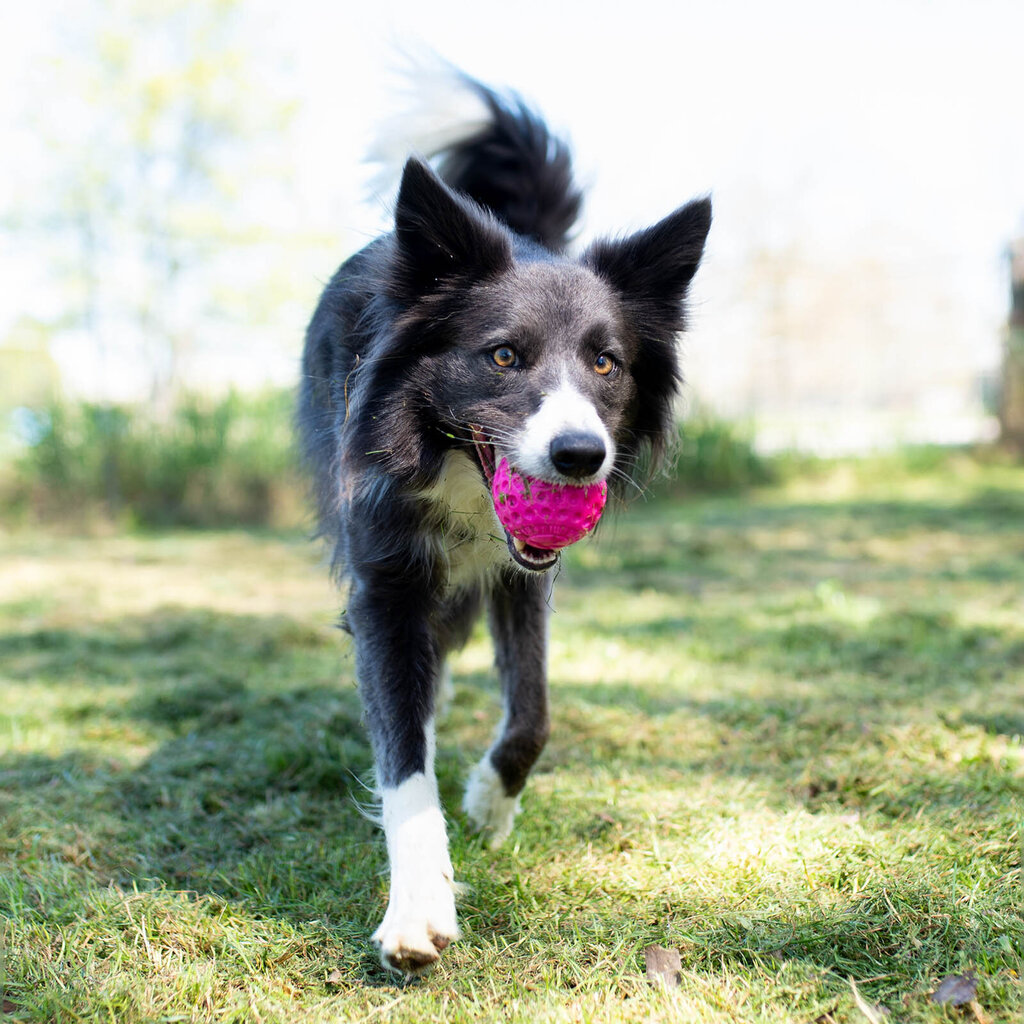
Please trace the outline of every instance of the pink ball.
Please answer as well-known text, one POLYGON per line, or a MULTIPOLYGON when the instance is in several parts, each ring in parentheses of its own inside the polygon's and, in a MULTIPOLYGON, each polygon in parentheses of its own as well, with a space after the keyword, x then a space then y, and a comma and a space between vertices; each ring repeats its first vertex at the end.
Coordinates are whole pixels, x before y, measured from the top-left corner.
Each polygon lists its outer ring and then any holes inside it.
POLYGON ((524 543, 541 550, 556 551, 579 540, 593 529, 600 517, 606 502, 607 486, 604 481, 584 486, 560 485, 522 475, 510 468, 507 459, 503 457, 497 465, 492 482, 492 493, 495 509, 500 522, 512 535, 524 543))

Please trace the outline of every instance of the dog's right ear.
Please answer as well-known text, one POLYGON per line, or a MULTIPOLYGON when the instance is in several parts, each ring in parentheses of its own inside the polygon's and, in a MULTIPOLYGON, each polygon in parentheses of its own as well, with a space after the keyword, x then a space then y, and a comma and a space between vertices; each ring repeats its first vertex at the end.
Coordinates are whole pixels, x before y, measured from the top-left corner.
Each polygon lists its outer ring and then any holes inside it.
POLYGON ((711 223, 711 200, 705 198, 692 201, 654 225, 623 239, 598 241, 584 253, 583 262, 618 289, 628 317, 643 335, 666 338, 684 326, 683 301, 701 260, 711 223))
POLYGON ((392 285, 400 299, 413 300, 454 279, 477 280, 489 277, 508 267, 511 261, 511 246, 508 233, 489 213, 448 187, 425 162, 413 157, 405 165, 396 205, 395 222, 398 262, 392 285))

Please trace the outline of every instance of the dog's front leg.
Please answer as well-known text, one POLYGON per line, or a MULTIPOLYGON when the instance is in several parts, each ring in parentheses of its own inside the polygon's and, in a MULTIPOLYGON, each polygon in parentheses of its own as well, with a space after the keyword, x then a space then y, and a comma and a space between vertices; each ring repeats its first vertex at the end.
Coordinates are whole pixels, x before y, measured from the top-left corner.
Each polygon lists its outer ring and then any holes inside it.
POLYGON ((382 796, 382 819, 390 866, 390 891, 387 911, 373 938, 380 948, 383 966, 411 975, 431 966, 457 933, 453 872, 434 771, 433 709, 440 659, 429 616, 430 602, 405 566, 405 572, 362 574, 356 578, 347 616, 356 642, 357 673, 375 756, 377 780, 382 796))
POLYGON ((498 847, 510 834, 519 805, 519 795, 549 735, 546 669, 547 621, 551 582, 547 575, 526 575, 517 573, 498 580, 491 594, 489 620, 504 700, 504 714, 497 739, 471 773, 464 799, 464 810, 475 825, 486 832, 490 846, 498 847))

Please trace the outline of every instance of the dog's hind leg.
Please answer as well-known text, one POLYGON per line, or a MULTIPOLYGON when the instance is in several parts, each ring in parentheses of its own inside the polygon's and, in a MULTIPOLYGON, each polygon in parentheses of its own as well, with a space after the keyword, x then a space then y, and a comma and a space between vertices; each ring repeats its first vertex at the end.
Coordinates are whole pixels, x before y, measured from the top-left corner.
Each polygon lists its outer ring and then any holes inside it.
POLYGON ((519 797, 529 774, 547 741, 549 730, 546 671, 546 646, 548 603, 552 583, 546 575, 517 575, 501 578, 492 591, 489 618, 504 700, 504 714, 497 739, 469 776, 463 804, 464 810, 474 825, 488 834, 489 845, 498 847, 510 834, 519 805, 519 797))
MULTIPOLYGON (((465 646, 482 606, 482 594, 479 587, 472 585, 447 596, 435 618, 435 630, 441 654, 443 658, 465 646)), ((435 704, 437 721, 443 721, 447 716, 455 697, 455 687, 450 665, 446 659, 441 666, 435 704)))
POLYGON ((416 586, 410 571, 383 574, 380 570, 355 577, 348 613, 356 645, 356 668, 374 751, 390 871, 389 903, 383 921, 373 936, 385 967, 408 974, 415 974, 436 963, 440 953, 457 935, 454 877, 434 770, 434 703, 441 657, 428 614, 430 602, 424 589, 416 586))

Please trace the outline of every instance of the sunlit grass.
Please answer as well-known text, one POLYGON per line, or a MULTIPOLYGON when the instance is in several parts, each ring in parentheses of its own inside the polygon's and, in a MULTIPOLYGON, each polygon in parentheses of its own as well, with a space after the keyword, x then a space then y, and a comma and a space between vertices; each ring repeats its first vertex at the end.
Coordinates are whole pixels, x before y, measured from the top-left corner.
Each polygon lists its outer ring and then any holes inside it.
POLYGON ((1020 873, 1020 826, 1024 770, 1024 470, 949 460, 883 475, 845 464, 752 496, 640 504, 566 559, 552 622, 553 738, 525 794, 522 822, 507 847, 492 853, 469 833, 457 806, 465 773, 488 741, 499 710, 488 645, 481 630, 454 663, 458 691, 439 735, 439 777, 461 882, 463 936, 430 979, 401 987, 379 969, 368 939, 387 897, 383 845, 362 812, 370 769, 346 637, 332 627, 337 605, 315 551, 300 536, 184 533, 73 538, 21 532, 3 536, 0 584, 0 900, 7 957, 6 1010, 12 1020, 425 1021, 766 1021, 865 1020, 852 991, 904 1021, 952 1020, 927 994, 944 975, 975 971, 978 1011, 992 1021, 1019 1020, 1024 923, 1020 873), (680 987, 655 990, 644 979, 643 948, 654 943, 682 951, 680 987))

